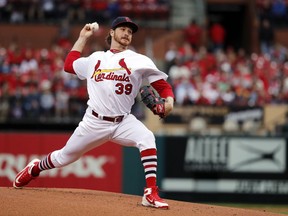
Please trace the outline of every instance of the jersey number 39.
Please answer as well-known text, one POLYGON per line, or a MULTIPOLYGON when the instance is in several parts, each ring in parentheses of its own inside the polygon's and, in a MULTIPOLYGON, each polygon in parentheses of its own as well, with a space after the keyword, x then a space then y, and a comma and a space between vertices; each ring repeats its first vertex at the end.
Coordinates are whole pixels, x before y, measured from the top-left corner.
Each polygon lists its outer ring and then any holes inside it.
POLYGON ((133 85, 129 83, 125 85, 122 83, 118 83, 114 86, 118 88, 115 90, 116 95, 117 94, 123 94, 123 93, 127 95, 130 95, 131 94, 133 85))

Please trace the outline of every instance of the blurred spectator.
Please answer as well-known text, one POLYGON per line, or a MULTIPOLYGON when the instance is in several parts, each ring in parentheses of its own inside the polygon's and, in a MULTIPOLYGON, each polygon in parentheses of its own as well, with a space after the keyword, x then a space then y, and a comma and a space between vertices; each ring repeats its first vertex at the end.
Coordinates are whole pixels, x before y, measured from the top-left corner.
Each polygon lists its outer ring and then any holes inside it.
POLYGON ((196 22, 196 20, 192 19, 189 25, 185 28, 184 29, 184 35, 185 39, 191 46, 191 48, 196 49, 198 49, 201 44, 202 34, 202 29, 196 22))
POLYGON ((216 56, 212 53, 208 51, 206 47, 202 46, 203 47, 200 47, 199 51, 196 55, 195 59, 197 60, 199 69, 200 71, 201 78, 204 80, 207 75, 211 73, 211 71, 215 70, 217 66, 217 61, 216 56))
POLYGON ((65 120, 67 120, 69 113, 69 97, 68 93, 64 91, 64 89, 62 85, 57 85, 56 89, 55 102, 55 116, 58 121, 60 120, 60 121, 64 119, 65 120))
POLYGON ((85 14, 85 18, 86 22, 91 23, 96 21, 96 16, 93 6, 93 0, 84 0, 83 3, 83 7, 85 14))
POLYGON ((109 0, 108 7, 107 6, 108 14, 108 19, 111 21, 118 17, 119 15, 120 17, 120 4, 118 0, 109 0))
POLYGON ((259 0, 261 1, 257 1, 256 4, 257 14, 259 18, 259 20, 268 19, 268 20, 272 19, 271 6, 271 0, 259 0))
POLYGON ((10 111, 9 116, 12 120, 19 119, 23 118, 24 117, 23 110, 23 101, 22 90, 20 86, 17 86, 17 87, 13 93, 10 98, 10 106, 11 110, 10 111))
POLYGON ((182 78, 189 79, 191 75, 190 74, 189 68, 185 65, 182 62, 179 58, 176 58, 175 60, 175 64, 171 66, 169 71, 168 72, 169 77, 171 80, 173 85, 176 86, 180 83, 182 78))
POLYGON ((165 68, 164 72, 168 73, 171 67, 172 66, 174 65, 178 54, 177 46, 174 41, 170 42, 169 41, 168 48, 166 51, 164 59, 165 61, 165 68))
POLYGON ((207 100, 210 105, 217 105, 218 99, 220 99, 220 93, 217 87, 217 83, 213 82, 206 81, 203 85, 202 88, 202 96, 207 100))
POLYGON ((44 121, 50 120, 48 119, 52 117, 53 117, 54 111, 54 107, 55 99, 51 91, 51 82, 48 80, 43 80, 40 86, 41 93, 40 98, 41 115, 41 119, 44 121))
POLYGON ((97 21, 99 24, 103 24, 107 23, 107 22, 109 18, 108 9, 108 1, 106 0, 101 0, 95 1, 91 0, 87 0, 86 4, 86 8, 89 7, 90 9, 90 17, 92 14, 91 20, 92 18, 91 22, 97 21))
POLYGON ((40 0, 41 2, 41 8, 40 10, 42 11, 45 21, 51 21, 55 20, 56 17, 57 19, 56 13, 56 9, 55 0, 40 0))
POLYGON ((35 83, 32 83, 25 86, 24 85, 23 91, 24 89, 23 96, 23 114, 26 118, 31 119, 35 119, 39 118, 40 114, 40 103, 39 98, 40 100, 40 95, 37 87, 39 86, 35 83))
POLYGON ((273 51, 272 50, 274 43, 274 29, 271 24, 269 20, 267 19, 263 19, 260 24, 259 31, 259 39, 261 52, 264 54, 269 54, 273 51))
POLYGON ((224 89, 223 87, 220 91, 220 95, 221 99, 222 100, 224 105, 232 105, 235 100, 236 95, 235 94, 234 90, 233 90, 232 86, 228 85, 226 85, 224 89))
POLYGON ((23 23, 25 20, 24 8, 25 4, 24 2, 14 2, 11 4, 11 8, 10 21, 12 23, 23 23))
POLYGON ((271 12, 274 26, 275 25, 280 26, 284 25, 287 21, 287 17, 286 4, 285 0, 273 0, 271 4, 271 12))
POLYGON ((10 66, 9 61, 7 55, 7 51, 4 47, 0 47, 0 75, 1 73, 6 74, 10 72, 10 66))
POLYGON ((7 13, 8 0, 0 0, 0 20, 4 20, 7 16, 7 15, 8 11, 7 13))
POLYGON ((5 82, 0 83, 0 121, 5 121, 9 116, 9 112, 10 108, 9 103, 10 98, 9 95, 9 83, 5 82))
POLYGON ((71 27, 69 19, 65 18, 66 19, 62 19, 60 23, 56 40, 57 45, 58 45, 63 48, 65 48, 69 51, 72 46, 70 39, 71 35, 71 27))
MULTIPOLYGON (((57 8, 55 12, 56 24, 59 24, 57 23, 63 21, 61 20, 66 20, 71 21, 69 20, 70 6, 70 0, 64 0, 66 1, 59 0, 55 0, 55 5, 57 5, 56 8, 57 8)), ((80 7, 83 7, 79 10, 84 10, 83 6, 80 7)))
POLYGON ((30 49, 26 49, 23 54, 23 58, 21 62, 20 63, 19 68, 19 72, 22 74, 28 74, 38 70, 38 63, 36 59, 35 59, 33 55, 33 51, 30 49))
POLYGON ((283 64, 283 70, 282 85, 281 85, 282 87, 283 99, 288 101, 288 62, 287 62, 283 64))
POLYGON ((194 85, 190 81, 187 77, 181 77, 181 79, 179 83, 175 88, 175 93, 176 103, 179 105, 188 105, 195 104, 199 99, 200 98, 200 94, 194 85))
POLYGON ((181 62, 181 63, 185 64, 187 62, 191 61, 194 57, 194 51, 191 47, 189 43, 185 41, 178 49, 177 57, 181 62))
POLYGON ((226 36, 226 31, 223 25, 219 22, 215 21, 214 23, 213 21, 209 29, 210 40, 212 49, 214 52, 218 50, 219 49, 224 49, 224 45, 226 36))
POLYGON ((68 6, 67 11, 67 17, 68 21, 72 22, 75 21, 82 23, 84 22, 85 18, 85 11, 82 4, 83 1, 81 0, 69 0, 67 6, 68 6))
POLYGON ((29 1, 29 4, 27 14, 27 20, 30 22, 44 21, 44 16, 43 11, 39 8, 41 8, 41 0, 31 0, 33 1, 29 1))

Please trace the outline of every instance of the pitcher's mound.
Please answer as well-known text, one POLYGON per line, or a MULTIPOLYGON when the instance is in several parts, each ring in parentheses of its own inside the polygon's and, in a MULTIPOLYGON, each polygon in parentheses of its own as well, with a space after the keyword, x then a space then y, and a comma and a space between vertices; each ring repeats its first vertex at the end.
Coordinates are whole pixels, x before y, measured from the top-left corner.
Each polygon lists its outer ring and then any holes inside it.
POLYGON ((35 215, 40 216, 54 215, 61 216, 67 215, 72 216, 76 215, 83 216, 136 216, 206 216, 275 216, 280 214, 272 213, 254 210, 248 210, 235 208, 223 207, 200 204, 170 200, 166 200, 170 206, 169 210, 163 210, 146 207, 141 206, 141 197, 132 195, 99 191, 74 189, 37 188, 31 188, 17 189, 0 187, 0 208, 1 206, 0 215, 27 216, 35 215))

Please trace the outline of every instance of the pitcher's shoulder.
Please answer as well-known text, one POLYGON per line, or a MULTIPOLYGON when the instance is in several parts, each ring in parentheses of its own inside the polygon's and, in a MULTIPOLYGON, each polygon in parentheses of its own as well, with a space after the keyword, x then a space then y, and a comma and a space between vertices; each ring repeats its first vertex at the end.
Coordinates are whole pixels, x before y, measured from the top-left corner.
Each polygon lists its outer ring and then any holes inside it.
POLYGON ((143 60, 151 60, 150 58, 145 55, 132 50, 126 50, 125 53, 127 57, 136 58, 143 60))

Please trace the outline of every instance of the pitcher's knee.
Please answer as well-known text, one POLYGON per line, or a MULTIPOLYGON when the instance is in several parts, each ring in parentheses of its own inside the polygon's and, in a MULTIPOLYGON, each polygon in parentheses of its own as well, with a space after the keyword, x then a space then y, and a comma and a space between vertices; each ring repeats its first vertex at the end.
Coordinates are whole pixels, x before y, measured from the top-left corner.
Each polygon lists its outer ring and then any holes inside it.
POLYGON ((140 151, 142 151, 148 149, 156 149, 156 143, 154 134, 151 132, 146 134, 144 134, 146 135, 142 137, 141 141, 138 142, 138 147, 140 151))
POLYGON ((51 159, 54 166, 58 168, 63 167, 74 162, 79 159, 81 155, 74 154, 76 155, 70 154, 66 154, 62 149, 60 150, 54 151, 51 155, 51 159))

